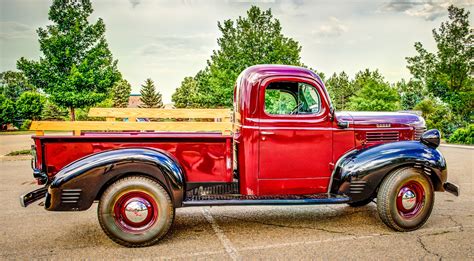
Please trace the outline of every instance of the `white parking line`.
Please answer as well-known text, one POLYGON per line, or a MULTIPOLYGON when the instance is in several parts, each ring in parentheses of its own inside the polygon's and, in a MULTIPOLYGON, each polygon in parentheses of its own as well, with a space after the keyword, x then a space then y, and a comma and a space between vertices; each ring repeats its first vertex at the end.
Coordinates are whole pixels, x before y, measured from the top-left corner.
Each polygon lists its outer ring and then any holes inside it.
POLYGON ((211 224, 211 226, 222 244, 224 246, 225 250, 232 260, 240 260, 240 256, 239 256, 238 252, 231 242, 224 233, 210 213, 209 208, 204 208, 203 207, 202 212, 207 221, 211 224))

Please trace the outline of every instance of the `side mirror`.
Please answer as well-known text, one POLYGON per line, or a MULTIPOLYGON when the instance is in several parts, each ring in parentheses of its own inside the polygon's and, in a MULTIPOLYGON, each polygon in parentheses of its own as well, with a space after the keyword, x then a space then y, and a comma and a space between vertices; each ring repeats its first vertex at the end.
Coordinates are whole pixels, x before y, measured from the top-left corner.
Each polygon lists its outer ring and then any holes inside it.
POLYGON ((421 142, 426 145, 433 148, 437 148, 439 146, 441 138, 441 136, 440 132, 436 129, 432 129, 423 133, 420 139, 421 142))

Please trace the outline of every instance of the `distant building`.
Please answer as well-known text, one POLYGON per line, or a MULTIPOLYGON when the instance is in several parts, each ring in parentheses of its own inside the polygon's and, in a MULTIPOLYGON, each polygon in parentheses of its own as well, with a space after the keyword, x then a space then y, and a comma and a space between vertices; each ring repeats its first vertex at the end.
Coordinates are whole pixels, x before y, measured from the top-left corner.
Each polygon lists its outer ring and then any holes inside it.
POLYGON ((141 105, 142 105, 140 98, 141 98, 141 94, 131 94, 129 97, 128 108, 137 108, 141 105))
MULTIPOLYGON (((129 97, 128 108, 139 108, 140 105, 142 105, 140 98, 141 98, 141 94, 131 94, 129 97)), ((174 109, 174 103, 167 103, 169 104, 164 104, 164 108, 167 109, 174 109)))

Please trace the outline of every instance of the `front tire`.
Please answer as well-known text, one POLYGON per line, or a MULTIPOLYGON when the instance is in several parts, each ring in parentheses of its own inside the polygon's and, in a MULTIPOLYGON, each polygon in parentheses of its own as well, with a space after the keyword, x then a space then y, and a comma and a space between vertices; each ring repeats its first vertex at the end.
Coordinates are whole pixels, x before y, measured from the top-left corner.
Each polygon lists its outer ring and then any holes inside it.
POLYGON ((98 208, 98 217, 101 227, 108 237, 118 244, 128 247, 143 247, 153 245, 166 235, 174 219, 174 208, 169 195, 162 185, 155 181, 149 178, 141 176, 131 176, 119 180, 108 187, 101 197, 98 208))
POLYGON ((434 190, 430 179, 425 176, 420 170, 412 168, 404 168, 395 171, 388 175, 382 183, 379 189, 377 197, 377 207, 379 215, 383 222, 392 229, 403 232, 415 230, 424 225, 431 213, 434 203, 434 190))

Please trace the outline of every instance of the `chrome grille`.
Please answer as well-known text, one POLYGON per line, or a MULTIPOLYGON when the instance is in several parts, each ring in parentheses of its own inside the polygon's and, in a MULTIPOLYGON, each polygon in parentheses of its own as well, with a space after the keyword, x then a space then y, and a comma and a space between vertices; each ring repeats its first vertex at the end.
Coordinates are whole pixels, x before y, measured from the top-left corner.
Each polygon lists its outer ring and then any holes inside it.
POLYGON ((414 140, 419 140, 424 132, 426 131, 426 127, 417 127, 419 128, 415 128, 414 140))
POLYGON ((395 131, 391 131, 393 132, 367 132, 366 135, 366 140, 368 143, 381 142, 392 142, 399 141, 399 132, 395 131))
POLYGON ((74 204, 78 202, 80 198, 82 190, 80 189, 63 189, 61 195, 61 202, 63 203, 70 204, 74 204))

